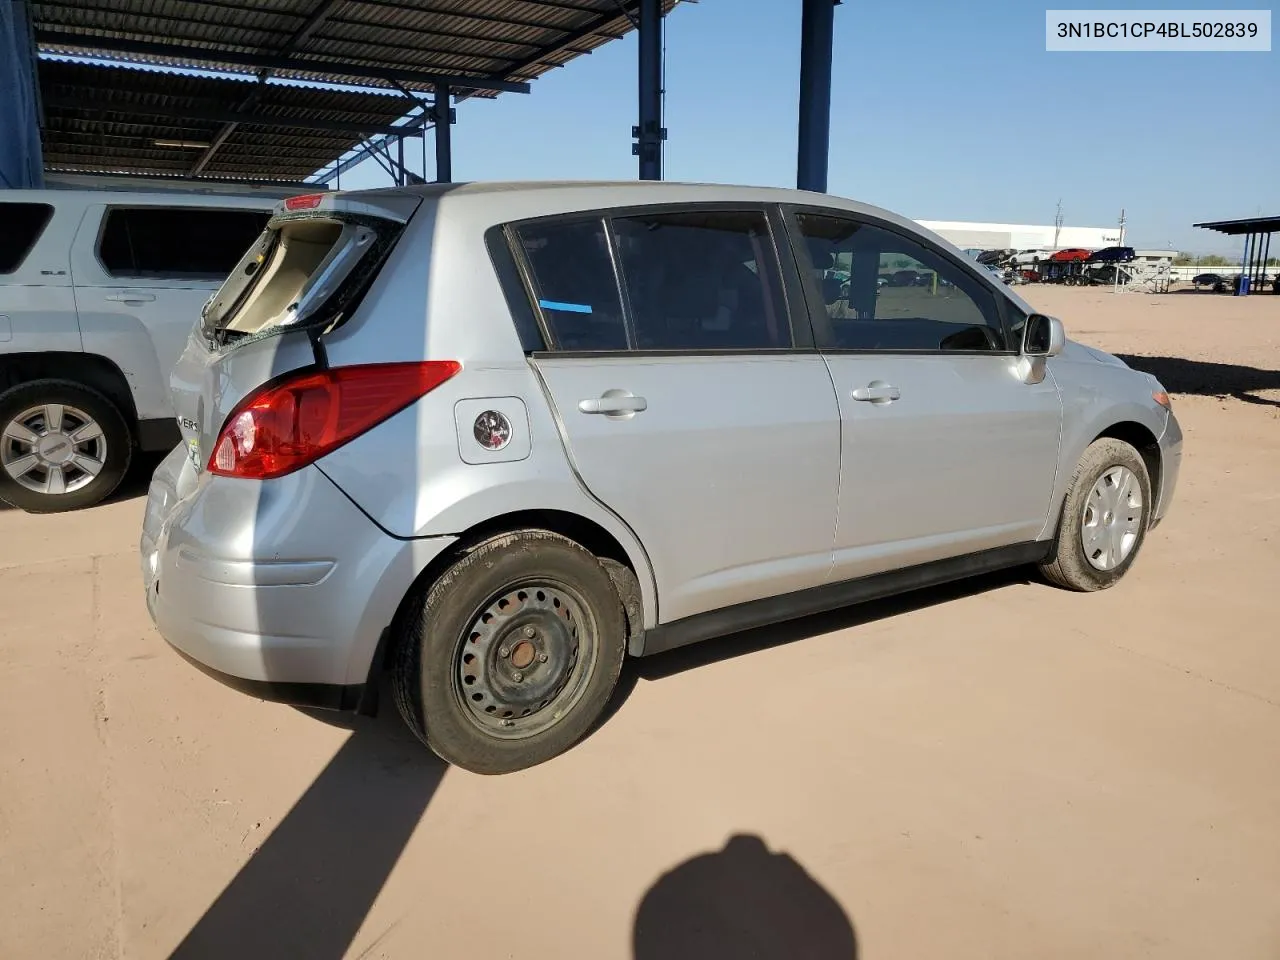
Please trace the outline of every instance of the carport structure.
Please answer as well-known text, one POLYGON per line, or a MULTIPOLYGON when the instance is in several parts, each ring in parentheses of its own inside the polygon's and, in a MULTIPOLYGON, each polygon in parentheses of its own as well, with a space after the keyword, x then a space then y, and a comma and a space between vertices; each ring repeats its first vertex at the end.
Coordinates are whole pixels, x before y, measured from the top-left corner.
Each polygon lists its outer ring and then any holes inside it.
POLYGON ((1248 295, 1253 287, 1262 285, 1265 281, 1271 236, 1280 230, 1280 215, 1198 223, 1194 227, 1208 229, 1229 236, 1245 236, 1241 265, 1241 279, 1235 295, 1248 295))
MULTIPOLYGON (((405 141, 434 130, 435 179, 453 180, 450 130, 458 104, 470 98, 529 92, 534 79, 632 31, 638 31, 638 120, 631 131, 641 179, 662 179, 663 18, 680 0, 0 0, 0 128, 16 133, 0 146, 0 186, 39 186, 43 170, 123 173, 200 179, 289 180, 327 166, 318 178, 333 181, 351 166, 372 156, 400 183, 416 179, 404 166, 405 141)), ((833 13, 840 0, 794 0, 803 9, 797 181, 804 189, 826 189, 833 13)))

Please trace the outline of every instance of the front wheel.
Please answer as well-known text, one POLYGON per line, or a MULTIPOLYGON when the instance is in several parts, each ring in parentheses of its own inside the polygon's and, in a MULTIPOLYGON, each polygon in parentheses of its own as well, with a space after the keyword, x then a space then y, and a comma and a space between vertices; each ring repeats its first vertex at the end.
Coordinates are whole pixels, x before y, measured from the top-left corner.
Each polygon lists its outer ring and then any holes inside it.
POLYGON ((90 506, 109 496, 125 476, 132 456, 132 438, 124 418, 114 404, 99 392, 74 382, 49 379, 22 383, 0 394, 0 499, 27 511, 41 513, 67 511, 90 506))
POLYGON ((444 760, 479 774, 511 773, 548 760, 569 749, 590 730, 605 710, 620 672, 628 634, 622 604, 610 575, 595 556, 568 539, 544 530, 522 530, 485 540, 453 564, 428 591, 420 612, 401 639, 394 676, 397 705, 409 728, 444 760))
POLYGON ((1148 530, 1153 501, 1151 482, 1144 459, 1132 446, 1114 438, 1101 438, 1090 445, 1082 455, 1065 498, 1058 535, 1052 556, 1040 567, 1046 578, 1060 586, 1079 591, 1094 591, 1113 586, 1133 564, 1148 530))

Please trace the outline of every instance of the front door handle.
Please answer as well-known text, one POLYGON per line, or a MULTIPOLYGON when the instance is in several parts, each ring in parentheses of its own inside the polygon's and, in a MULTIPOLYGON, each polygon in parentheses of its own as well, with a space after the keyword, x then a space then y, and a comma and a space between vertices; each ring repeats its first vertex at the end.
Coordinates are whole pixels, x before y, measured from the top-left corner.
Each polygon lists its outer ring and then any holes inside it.
POLYGON ((155 295, 146 292, 136 291, 126 291, 107 295, 103 298, 108 301, 128 303, 133 303, 150 302, 156 299, 155 295))
POLYGON ((610 391, 598 398, 582 399, 578 404, 579 411, 585 414, 595 414, 611 416, 633 414, 647 410, 647 400, 642 397, 620 392, 610 391))
POLYGON ((863 401, 877 403, 886 403, 899 399, 901 395, 900 388, 880 381, 874 381, 864 387, 857 388, 852 391, 852 396, 855 401, 863 401))

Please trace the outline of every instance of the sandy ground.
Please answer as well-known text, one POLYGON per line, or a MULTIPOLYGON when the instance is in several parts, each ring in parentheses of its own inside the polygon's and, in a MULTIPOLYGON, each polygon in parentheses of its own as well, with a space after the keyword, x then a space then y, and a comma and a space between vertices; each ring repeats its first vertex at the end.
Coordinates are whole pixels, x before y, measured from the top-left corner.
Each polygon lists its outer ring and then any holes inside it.
POLYGON ((1072 335, 1118 353, 1141 354, 1174 392, 1188 453, 1175 506, 1122 586, 1097 596, 1062 593, 1013 573, 652 659, 630 673, 616 712, 595 735, 565 757, 514 777, 483 778, 443 768, 401 733, 392 711, 348 729, 223 689, 178 660, 153 631, 141 602, 134 550, 142 508, 139 480, 117 502, 80 514, 40 517, 0 511, 0 958, 308 957, 577 958, 895 958, 1280 958, 1280 297, 1148 296, 1070 289, 1029 289, 1030 300, 1064 318, 1072 335))

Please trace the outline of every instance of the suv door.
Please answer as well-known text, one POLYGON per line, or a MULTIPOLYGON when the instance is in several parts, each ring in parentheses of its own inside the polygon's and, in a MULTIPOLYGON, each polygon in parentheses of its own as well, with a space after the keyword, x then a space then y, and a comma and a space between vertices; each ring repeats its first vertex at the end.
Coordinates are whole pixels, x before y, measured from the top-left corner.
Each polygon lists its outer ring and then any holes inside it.
POLYGON ((567 452, 584 486, 632 528, 645 548, 656 574, 661 622, 821 584, 830 569, 839 472, 839 413, 829 374, 811 344, 797 274, 781 271, 775 241, 782 228, 777 214, 760 207, 683 207, 531 221, 508 227, 550 350, 534 353, 534 365, 557 414, 567 452))
POLYGON ((1018 355, 1011 330, 1014 307, 991 283, 941 249, 902 228, 844 212, 800 209, 788 212, 800 262, 805 265, 815 337, 826 358, 840 401, 843 444, 833 578, 848 579, 1035 539, 1045 525, 1055 478, 1062 417, 1060 397, 1051 376, 1029 385, 1016 374, 1018 355), (820 278, 831 265, 841 267, 851 279, 839 288, 820 278), (909 283, 894 282, 894 275, 915 272, 909 283))
POLYGON ((111 358, 125 373, 133 391, 139 419, 172 418, 173 412, 169 394, 169 376, 204 306, 262 230, 270 216, 270 210, 205 207, 93 205, 83 221, 73 247, 72 268, 84 350, 111 358))

